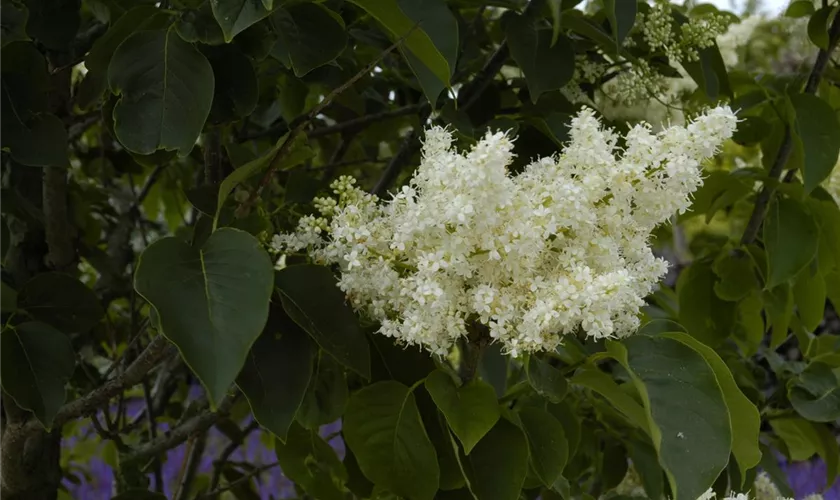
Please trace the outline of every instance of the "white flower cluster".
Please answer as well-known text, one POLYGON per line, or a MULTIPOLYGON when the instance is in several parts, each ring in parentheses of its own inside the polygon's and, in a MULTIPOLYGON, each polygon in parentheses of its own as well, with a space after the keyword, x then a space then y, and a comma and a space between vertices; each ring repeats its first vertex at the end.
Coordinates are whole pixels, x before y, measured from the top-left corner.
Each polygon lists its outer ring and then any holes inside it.
POLYGON ((295 233, 274 236, 276 252, 309 251, 316 261, 341 265, 340 286, 354 306, 382 324, 379 332, 403 343, 418 345, 443 356, 455 341, 481 326, 511 354, 556 348, 563 336, 580 330, 595 338, 629 335, 638 327, 638 310, 667 268, 666 261, 654 257, 647 242, 654 227, 689 207, 691 193, 701 184, 700 162, 712 155, 735 130, 737 119, 728 106, 711 109, 686 127, 672 127, 655 134, 644 124, 630 130, 621 149, 616 132, 603 127, 591 109, 583 108, 571 122, 570 141, 561 155, 536 160, 517 175, 509 175, 513 144, 505 133, 489 133, 464 155, 454 150, 450 132, 437 126, 427 130, 422 161, 411 182, 384 204, 353 186, 353 180, 345 177, 333 184, 337 199, 318 199, 316 205, 321 215, 302 218, 295 233))

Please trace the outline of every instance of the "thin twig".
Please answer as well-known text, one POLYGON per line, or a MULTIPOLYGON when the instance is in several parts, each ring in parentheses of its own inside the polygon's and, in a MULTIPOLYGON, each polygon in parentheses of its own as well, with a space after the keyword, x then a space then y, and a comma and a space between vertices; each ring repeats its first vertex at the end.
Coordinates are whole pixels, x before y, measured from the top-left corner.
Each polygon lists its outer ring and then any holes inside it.
MULTIPOLYGON (((741 245, 749 245, 756 239, 766 213, 767 206, 777 187, 779 177, 788 161, 793 149, 793 137, 790 128, 786 126, 784 136, 768 176, 772 183, 765 183, 756 199, 754 208, 741 239, 741 245)), ((836 16, 829 31, 829 44, 828 49, 820 49, 805 87, 802 93, 811 94, 816 93, 830 56, 840 39, 840 16, 836 16)))
POLYGON ((205 449, 207 436, 207 430, 192 438, 192 445, 189 453, 187 456, 185 465, 180 479, 177 493, 172 497, 178 500, 187 500, 190 496, 192 484, 193 483, 205 449))
POLYGON ((254 477, 266 471, 278 466, 278 461, 270 464, 264 465, 253 470, 247 474, 241 477, 221 488, 215 489, 198 498, 201 500, 207 500, 212 499, 221 494, 249 481, 254 477))

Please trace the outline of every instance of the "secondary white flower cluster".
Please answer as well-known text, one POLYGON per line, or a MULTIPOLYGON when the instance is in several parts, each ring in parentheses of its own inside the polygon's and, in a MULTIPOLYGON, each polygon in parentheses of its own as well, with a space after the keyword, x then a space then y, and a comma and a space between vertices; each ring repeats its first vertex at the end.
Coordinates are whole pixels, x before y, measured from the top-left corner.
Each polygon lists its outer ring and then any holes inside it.
POLYGON ((719 14, 709 14, 693 17, 680 26, 680 32, 675 32, 672 27, 672 6, 670 0, 655 0, 648 14, 641 17, 642 27, 645 40, 652 50, 662 50, 672 62, 695 61, 699 58, 698 50, 712 46, 715 42, 715 37, 727 30, 727 18, 719 14))
POLYGON ((454 149, 451 133, 437 126, 427 131, 420 165, 411 182, 385 203, 354 187, 352 178, 343 177, 333 185, 337 199, 317 199, 320 215, 301 218, 296 233, 275 236, 273 243, 276 252, 308 251, 316 261, 341 265, 340 287, 354 306, 382 324, 379 332, 403 343, 419 345, 439 355, 446 354, 454 342, 480 324, 512 354, 556 348, 564 335, 581 330, 596 338, 628 335, 638 327, 638 310, 667 268, 666 261, 654 257, 647 242, 654 227, 689 207, 691 193, 701 184, 700 162, 711 156, 735 130, 737 119, 728 107, 713 108, 685 127, 672 127, 655 134, 645 124, 628 131, 623 149, 618 147, 618 134, 603 127, 591 109, 583 108, 571 122, 570 141, 561 155, 536 160, 517 175, 509 174, 513 145, 506 133, 489 133, 464 155, 454 149))

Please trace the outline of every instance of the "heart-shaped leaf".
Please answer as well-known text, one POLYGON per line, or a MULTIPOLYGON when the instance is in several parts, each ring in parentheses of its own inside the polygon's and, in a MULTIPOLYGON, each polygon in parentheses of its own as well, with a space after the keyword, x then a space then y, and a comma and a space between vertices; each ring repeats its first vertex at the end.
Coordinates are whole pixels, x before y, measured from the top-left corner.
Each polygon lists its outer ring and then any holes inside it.
POLYGON ((201 248, 195 248, 175 237, 161 239, 149 246, 140 257, 135 274, 135 287, 138 293, 151 303, 157 313, 162 333, 177 345, 184 359, 205 386, 212 405, 218 403, 234 381, 245 363, 249 351, 266 324, 273 281, 273 266, 269 257, 254 237, 245 232, 230 228, 223 228, 213 233, 201 248))
POLYGON ((475 379, 458 388, 451 377, 441 370, 436 370, 427 377, 425 383, 426 388, 437 406, 444 415, 449 426, 462 443, 465 454, 469 455, 470 451, 487 432, 493 427, 500 417, 499 405, 493 388, 485 382, 475 379))

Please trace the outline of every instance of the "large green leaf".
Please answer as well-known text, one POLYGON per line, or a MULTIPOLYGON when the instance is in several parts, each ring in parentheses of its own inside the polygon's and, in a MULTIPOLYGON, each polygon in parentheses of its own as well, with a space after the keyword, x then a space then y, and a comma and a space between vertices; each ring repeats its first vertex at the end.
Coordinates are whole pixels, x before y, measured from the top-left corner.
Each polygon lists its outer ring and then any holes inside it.
POLYGON ((2 19, 0 22, 0 42, 3 47, 12 42, 29 40, 26 30, 26 26, 29 15, 28 10, 25 5, 14 0, 3 0, 2 5, 2 19))
POLYGON ((2 94, 0 104, 2 111, 2 149, 8 151, 15 161, 23 165, 40 167, 47 166, 68 166, 67 147, 67 132, 59 118, 49 113, 48 94, 50 87, 49 76, 45 59, 32 43, 20 41, 8 44, 2 48, 2 68, 0 72, 0 80, 2 84, 2 94))
POLYGON ((823 182, 831 174, 840 153, 840 122, 834 110, 826 101, 812 94, 797 94, 790 97, 795 113, 796 136, 802 145, 804 154, 803 175, 805 190, 809 193, 823 182))
POLYGON ((347 444, 352 450, 363 473, 376 485, 408 499, 432 499, 437 491, 440 474, 435 449, 429 439, 420 417, 412 391, 409 387, 394 381, 383 381, 367 386, 351 396, 343 423, 343 431, 347 444))
POLYGON ((112 91, 120 96, 113 110, 114 129, 117 138, 131 153, 150 154, 159 149, 176 150, 184 157, 191 151, 208 117, 214 93, 214 77, 212 68, 206 58, 192 45, 184 41, 173 28, 165 30, 139 31, 132 34, 121 43, 112 56, 108 71, 109 85, 112 91))
POLYGON ((708 489, 728 463, 732 440, 729 411, 714 372, 700 353, 679 341, 662 336, 651 337, 635 335, 619 343, 610 341, 607 349, 630 373, 644 403, 650 433, 661 464, 666 471, 675 500, 694 500, 708 489))
POLYGON ((537 407, 524 407, 518 413, 522 429, 526 436, 528 443, 530 462, 536 474, 545 486, 551 487, 560 476, 567 462, 569 453, 569 447, 565 434, 564 426, 550 413, 537 407))
POLYGON ((530 356, 526 362, 526 368, 527 380, 536 392, 552 402, 558 402, 562 400, 568 390, 568 384, 562 372, 550 364, 547 360, 534 356, 530 356))
POLYGON ((244 365, 252 345, 260 335, 267 321, 273 282, 273 266, 269 256, 254 237, 242 231, 223 227, 211 235, 201 248, 195 248, 174 237, 163 238, 150 245, 139 258, 135 274, 135 288, 154 308, 159 319, 162 333, 176 344, 184 359, 206 388, 209 400, 214 405, 222 399, 244 365))
POLYGON ((493 388, 485 382, 475 379, 460 387, 456 386, 452 378, 447 373, 437 370, 428 375, 425 381, 426 388, 437 406, 444 415, 449 426, 462 443, 465 454, 469 455, 476 443, 493 427, 500 417, 499 405, 493 388))
POLYGON ((343 414, 347 404, 349 393, 343 368, 330 355, 323 351, 319 351, 312 375, 304 397, 296 416, 296 420, 306 428, 315 430, 319 427, 333 422, 343 414))
POLYGON ((301 77, 318 67, 331 62, 339 56, 346 46, 347 36, 342 18, 337 14, 321 4, 313 3, 302 3, 279 8, 272 13, 271 19, 278 33, 278 38, 272 50, 273 55, 293 69, 296 76, 301 77))
POLYGON ((679 321, 687 329, 688 333, 705 344, 715 346, 729 336, 735 321, 736 308, 734 303, 722 300, 716 292, 716 280, 711 263, 704 261, 696 261, 688 268, 680 278, 678 286, 679 308, 679 321))
POLYGON ((97 324, 104 314, 104 310, 99 300, 92 290, 75 278, 65 274, 52 272, 38 275, 24 284, 20 291, 18 306, 26 311, 34 318, 49 324, 65 333, 87 332, 97 324))
POLYGON ((303 400, 313 372, 314 346, 308 335, 281 312, 272 311, 263 332, 251 348, 245 364, 235 381, 247 398, 255 418, 262 426, 270 431, 282 441, 286 439, 287 432, 303 400))
POLYGON ((0 352, 2 356, 0 363, 0 381, 4 390, 13 398, 18 406, 31 411, 42 425, 48 429, 52 426, 53 420, 65 400, 66 394, 65 385, 70 379, 75 367, 75 354, 68 336, 45 323, 37 322, 28 322, 12 327, 7 327, 0 334, 0 352))
POLYGON ((693 349, 702 356, 712 370, 721 389, 729 414, 732 441, 731 448, 739 467, 741 478, 745 477, 746 471, 757 465, 761 459, 761 452, 759 448, 759 435, 761 424, 760 415, 757 408, 743 393, 737 385, 732 373, 725 363, 713 349, 703 344, 687 334, 675 332, 661 334, 664 336, 679 341, 693 349))
POLYGON ((764 225, 763 236, 768 262, 768 269, 767 288, 772 288, 787 281, 795 276, 812 261, 818 251, 819 231, 817 225, 813 218, 798 201, 786 198, 778 198, 771 202, 766 220, 764 225))
POLYGON ((294 481, 295 485, 301 488, 312 498, 322 500, 343 500, 347 497, 343 491, 343 485, 348 479, 347 472, 336 454, 335 450, 314 431, 305 429, 296 424, 290 428, 287 441, 275 440, 274 447, 278 462, 284 476, 294 481))
POLYGON ((335 277, 327 267, 313 265, 299 265, 288 267, 276 273, 275 284, 281 295, 283 306, 291 318, 310 334, 317 343, 343 365, 366 378, 370 379, 370 358, 369 345, 359 325, 353 310, 346 304, 344 294, 338 289, 335 277))
POLYGON ((210 0, 213 14, 222 30, 224 34, 225 42, 229 42, 238 34, 269 15, 271 11, 271 7, 261 0, 210 0))
POLYGON ((516 500, 520 498, 521 489, 527 475, 529 454, 527 441, 523 431, 503 417, 476 446, 469 457, 461 456, 460 461, 468 480, 469 488, 477 500, 516 500))
POLYGON ((828 30, 829 20, 836 14, 837 10, 836 6, 825 5, 819 9, 810 17, 807 28, 808 38, 818 47, 825 50, 829 49, 830 41, 830 36, 828 30))
POLYGON ((574 73, 574 51, 568 39, 561 35, 552 46, 552 30, 548 26, 544 27, 539 26, 537 19, 516 14, 511 12, 505 16, 504 23, 506 40, 513 58, 517 63, 524 74, 527 82, 531 100, 534 104, 542 93, 561 88, 570 81, 574 73))
MULTIPOLYGON (((380 23, 395 37, 400 38, 404 37, 403 50, 415 75, 422 81, 432 75, 443 85, 439 89, 450 86, 450 79, 455 69, 459 49, 458 24, 444 0, 351 0, 366 11, 380 23)), ((437 94, 425 88, 427 97, 432 104, 437 100, 437 94)))

